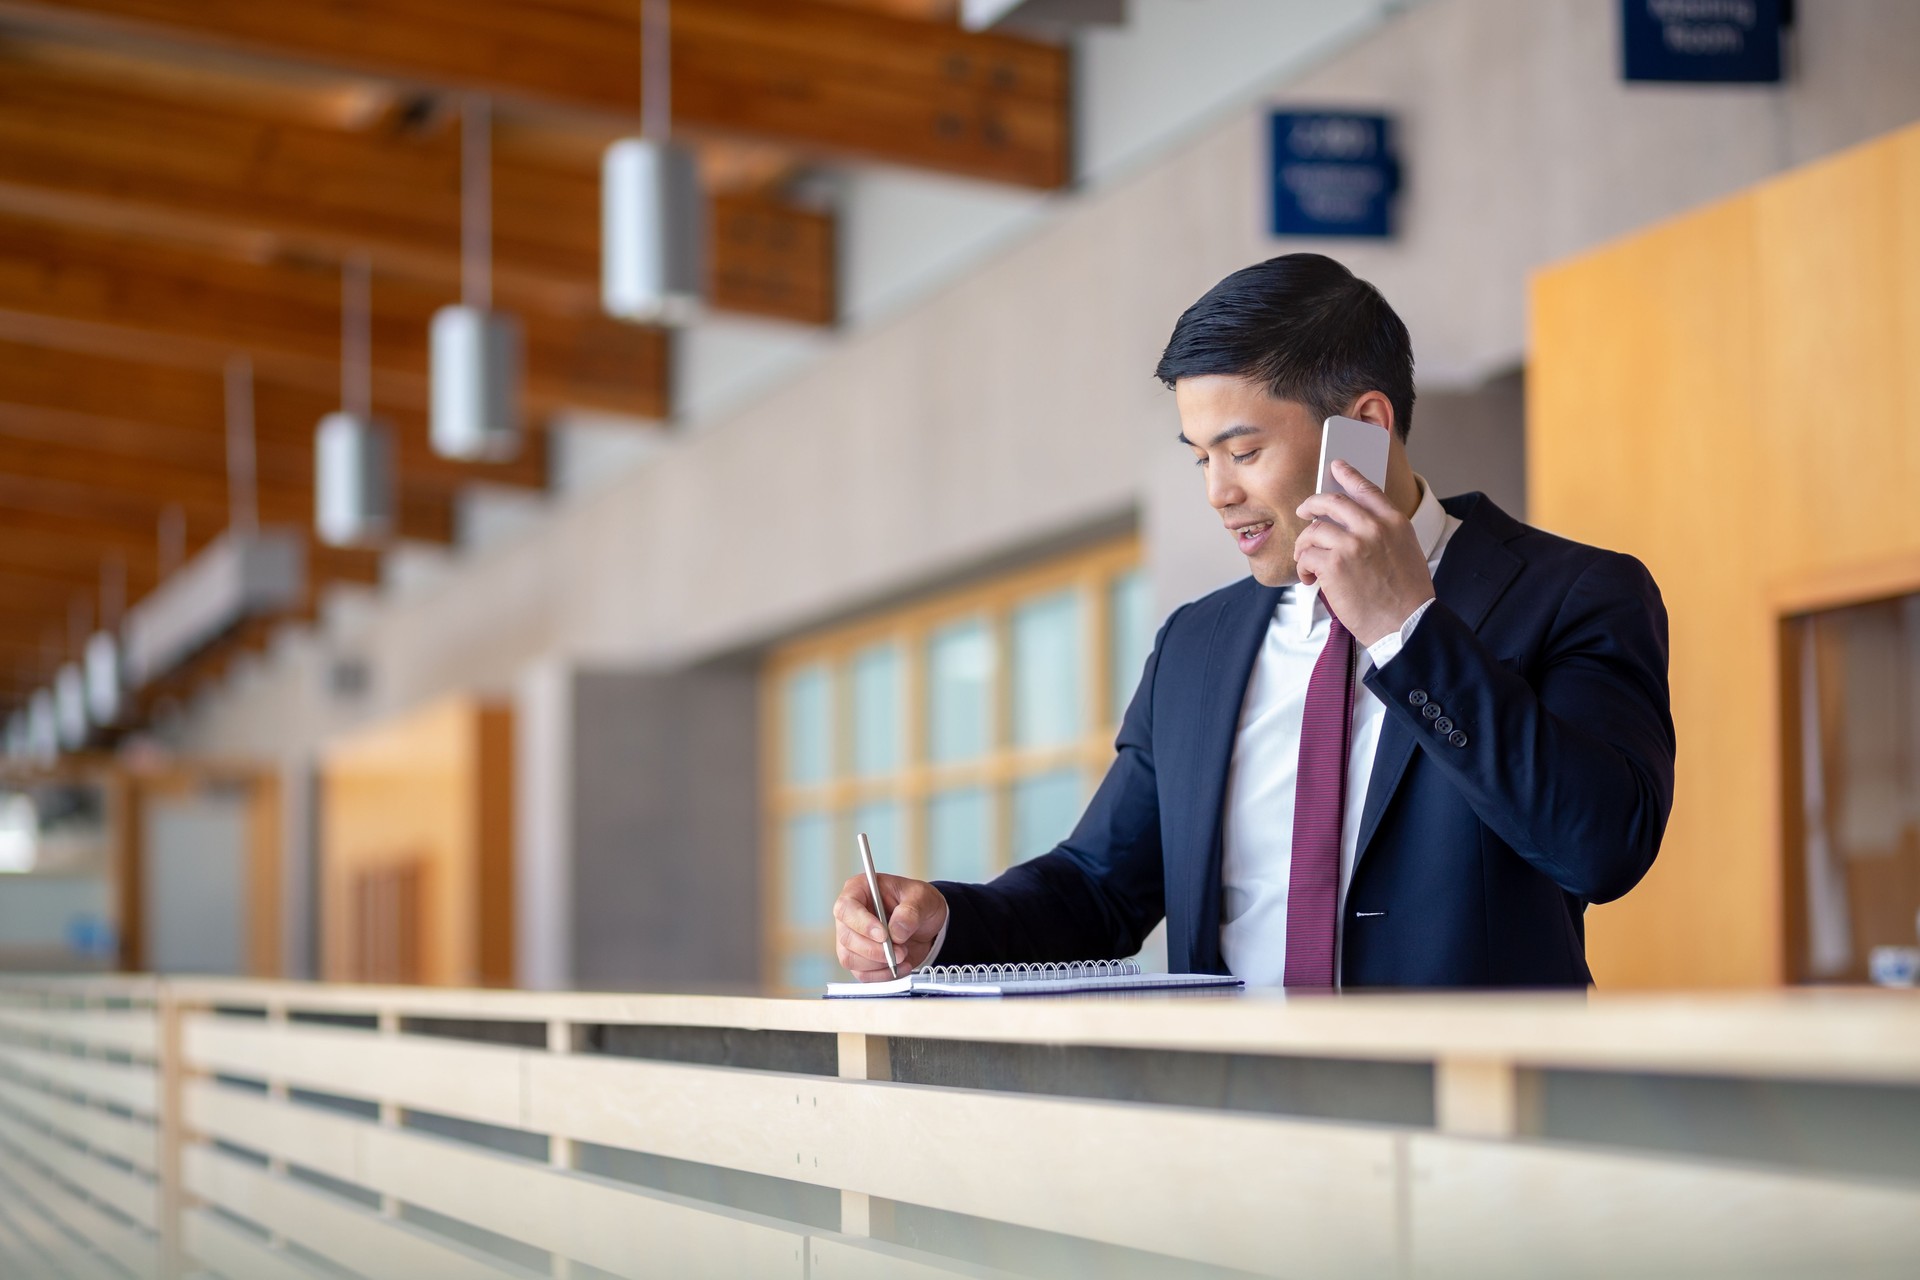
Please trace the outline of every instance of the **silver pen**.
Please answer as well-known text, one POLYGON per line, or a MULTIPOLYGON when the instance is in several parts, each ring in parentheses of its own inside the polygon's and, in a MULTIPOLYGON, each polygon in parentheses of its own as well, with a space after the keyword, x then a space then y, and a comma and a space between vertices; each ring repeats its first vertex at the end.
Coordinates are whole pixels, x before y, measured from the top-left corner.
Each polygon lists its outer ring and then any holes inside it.
POLYGON ((862 832, 856 835, 865 875, 869 886, 875 913, 883 927, 882 945, 891 976, 898 978, 898 973, 890 937, 888 915, 883 905, 867 833, 862 832))

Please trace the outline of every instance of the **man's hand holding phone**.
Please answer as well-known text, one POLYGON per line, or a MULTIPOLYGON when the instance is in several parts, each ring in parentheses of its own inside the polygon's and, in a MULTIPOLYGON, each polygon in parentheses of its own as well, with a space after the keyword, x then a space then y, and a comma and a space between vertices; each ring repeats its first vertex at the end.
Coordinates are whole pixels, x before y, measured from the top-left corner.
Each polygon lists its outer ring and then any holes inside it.
POLYGON ((1318 586, 1330 609, 1363 647, 1400 628, 1418 607, 1435 596, 1426 556, 1408 518, 1394 507, 1382 490, 1348 462, 1335 460, 1330 468, 1346 494, 1317 493, 1297 507, 1297 515, 1314 520, 1296 539, 1295 554, 1302 584, 1318 586))

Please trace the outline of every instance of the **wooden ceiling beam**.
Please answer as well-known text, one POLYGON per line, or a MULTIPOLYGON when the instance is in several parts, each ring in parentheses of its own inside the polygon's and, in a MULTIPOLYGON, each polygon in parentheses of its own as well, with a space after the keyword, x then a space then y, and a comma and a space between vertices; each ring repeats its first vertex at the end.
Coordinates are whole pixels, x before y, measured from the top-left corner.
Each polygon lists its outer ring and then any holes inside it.
MULTIPOLYGON (((172 367, 0 339, 0 439, 25 445, 42 439, 225 473, 224 379, 213 371, 172 367)), ((548 484, 548 437, 544 430, 529 430, 515 459, 496 462, 467 462, 440 457, 431 447, 426 414, 398 407, 380 414, 394 427, 401 488, 443 494, 473 481, 543 490, 548 484)), ((257 377, 254 386, 254 426, 261 475, 285 476, 289 483, 312 484, 315 429, 322 416, 338 408, 338 397, 257 377)))
MULTIPOLYGON (((1042 188, 1061 188, 1069 179, 1068 51, 1062 47, 807 0, 681 0, 672 6, 672 109, 679 129, 774 138, 804 148, 1042 188)), ((0 13, 49 31, 143 37, 210 51, 280 58, 422 86, 486 91, 510 103, 571 109, 619 122, 637 122, 640 93, 640 6, 630 0, 472 0, 455 7, 438 0, 337 0, 329 4, 273 5, 234 0, 4 0, 0 13)))
MULTIPOLYGON (((47 345, 58 342, 56 325, 91 327, 138 335, 123 350, 136 355, 166 344, 174 353, 165 362, 197 356, 203 367, 218 368, 231 353, 252 352, 258 375, 330 394, 339 383, 340 281, 336 265, 279 260, 252 264, 193 248, 0 214, 0 310, 27 321, 0 331, 26 332, 47 345)), ((537 415, 572 406, 658 418, 666 414, 668 365, 666 332, 594 316, 565 317, 525 314, 525 387, 528 412, 537 415)), ((371 320, 375 404, 424 410, 427 406, 428 326, 434 310, 456 299, 441 289, 375 273, 371 320)))
MULTIPOLYGON (((0 503, 0 559, 37 564, 48 572, 69 575, 76 585, 92 584, 97 589, 105 565, 117 557, 126 575, 126 602, 138 601, 158 580, 157 520, 106 520, 78 516, 66 511, 43 511, 0 503)), ((307 561, 315 581, 375 585, 381 581, 381 552, 375 549, 328 547, 308 538, 307 561)), ((187 518, 186 554, 198 552, 223 526, 220 522, 202 517, 187 518)))
MULTIPOLYGON (((205 518, 218 518, 230 510, 226 476, 191 466, 41 440, 23 446, 0 431, 0 475, 29 483, 67 486, 150 504, 156 512, 170 504, 205 518)), ((258 476, 256 497, 259 522, 263 525, 289 525, 306 531, 313 525, 314 498, 311 483, 263 472, 258 476)), ((403 538, 434 542, 451 542, 454 530, 451 495, 402 490, 398 504, 398 534, 403 538)))
MULTIPOLYGON (((259 257, 288 256, 335 260, 366 250, 380 269, 426 281, 450 299, 459 287, 459 162, 457 129, 346 129, 294 115, 269 95, 259 108, 235 101, 230 84, 198 100, 181 92, 159 96, 147 82, 86 65, 76 68, 38 57, 39 48, 0 41, 0 210, 152 235, 200 239, 259 257)), ((599 179, 596 153, 587 147, 556 151, 548 136, 505 127, 495 143, 493 173, 493 250, 496 294, 507 308, 588 316, 598 308, 599 179)), ((832 216, 760 194, 719 195, 712 202, 710 297, 714 308, 812 324, 831 324, 835 311, 834 233, 832 216)))

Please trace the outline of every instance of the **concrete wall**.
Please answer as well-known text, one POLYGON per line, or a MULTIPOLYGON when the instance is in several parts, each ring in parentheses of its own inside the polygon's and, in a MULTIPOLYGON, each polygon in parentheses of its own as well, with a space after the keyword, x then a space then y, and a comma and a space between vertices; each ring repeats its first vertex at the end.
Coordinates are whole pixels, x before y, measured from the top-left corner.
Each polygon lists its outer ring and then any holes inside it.
POLYGON ((760 833, 757 793, 757 668, 738 662, 660 676, 582 670, 573 677, 572 788, 572 966, 567 981, 574 987, 694 989, 758 984, 761 964, 760 833))
POLYGON ((871 328, 834 341, 769 393, 651 447, 624 473, 380 596, 341 599, 319 633, 289 638, 277 654, 195 709, 180 734, 193 749, 298 757, 337 731, 452 690, 507 693, 539 662, 663 670, 761 645, 828 617, 1021 548, 1043 547, 1088 526, 1137 515, 1164 608, 1242 571, 1178 446, 1172 400, 1150 375, 1176 314, 1228 270, 1295 247, 1265 234, 1265 109, 1268 103, 1369 103, 1399 112, 1409 181, 1400 238, 1386 245, 1321 244, 1381 286, 1412 327, 1423 392, 1412 452, 1443 489, 1482 487, 1518 507, 1519 415, 1511 372, 1523 362, 1525 276, 1544 262, 1730 191, 1789 165, 1920 117, 1920 6, 1893 0, 1802 5, 1793 81, 1785 89, 1627 86, 1617 80, 1617 5, 1591 0, 1428 0, 1301 75, 1291 71, 1139 170, 1050 204, 993 258, 871 328), (342 651, 368 659, 372 686, 352 701, 325 694, 325 664, 342 651))

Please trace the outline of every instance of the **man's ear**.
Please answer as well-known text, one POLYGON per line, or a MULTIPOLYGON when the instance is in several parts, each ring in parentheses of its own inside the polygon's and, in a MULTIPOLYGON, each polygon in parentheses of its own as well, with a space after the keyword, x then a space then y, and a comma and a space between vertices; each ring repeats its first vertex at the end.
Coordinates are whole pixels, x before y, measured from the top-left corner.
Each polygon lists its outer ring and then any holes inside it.
POLYGON ((1353 403, 1344 416, 1373 423, 1383 427, 1392 433, 1396 427, 1392 402, 1380 391, 1368 391, 1361 394, 1353 403))

